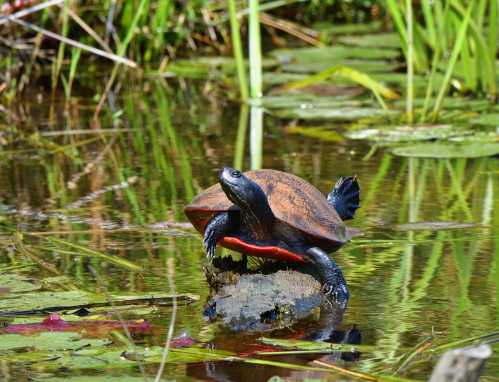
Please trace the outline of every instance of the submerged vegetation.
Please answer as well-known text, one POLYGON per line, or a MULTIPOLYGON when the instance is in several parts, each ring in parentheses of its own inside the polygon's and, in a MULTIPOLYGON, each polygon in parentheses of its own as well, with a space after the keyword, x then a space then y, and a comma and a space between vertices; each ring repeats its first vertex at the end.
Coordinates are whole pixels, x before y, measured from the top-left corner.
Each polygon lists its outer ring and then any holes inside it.
POLYGON ((294 379, 392 381, 426 380, 440 355, 448 349, 489 343, 494 351, 484 371, 484 380, 493 381, 498 372, 499 283, 499 141, 497 1, 436 0, 432 1, 324 0, 215 1, 131 0, 86 1, 54 0, 3 3, 0 19, 0 316, 0 380, 134 381, 183 379, 194 380, 243 380, 250 372, 257 381, 294 379), (332 323, 314 315, 277 331, 235 333, 203 315, 209 296, 200 241, 183 214, 183 206, 216 180, 216 170, 225 164, 240 168, 279 168, 304 177, 327 195, 337 175, 357 174, 361 187, 361 207, 353 224, 365 232, 334 255, 344 272, 352 297, 344 315, 332 323), (356 342, 345 339, 356 331, 356 342))

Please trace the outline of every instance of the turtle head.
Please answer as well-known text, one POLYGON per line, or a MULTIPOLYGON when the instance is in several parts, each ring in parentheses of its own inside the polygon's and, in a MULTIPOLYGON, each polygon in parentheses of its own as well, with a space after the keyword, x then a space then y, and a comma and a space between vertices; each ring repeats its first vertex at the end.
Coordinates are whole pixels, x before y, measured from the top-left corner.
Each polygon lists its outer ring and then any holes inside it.
POLYGON ((227 197, 236 205, 243 209, 252 207, 262 202, 263 198, 266 202, 266 197, 262 189, 258 184, 251 180, 240 171, 229 167, 225 167, 220 171, 219 178, 220 184, 227 197))
POLYGON ((270 225, 274 217, 268 202, 267 197, 262 189, 258 184, 247 177, 240 171, 229 167, 225 167, 220 171, 219 178, 219 182, 223 190, 229 199, 231 201, 240 208, 243 213, 248 216, 256 217, 259 221, 259 225, 270 225))

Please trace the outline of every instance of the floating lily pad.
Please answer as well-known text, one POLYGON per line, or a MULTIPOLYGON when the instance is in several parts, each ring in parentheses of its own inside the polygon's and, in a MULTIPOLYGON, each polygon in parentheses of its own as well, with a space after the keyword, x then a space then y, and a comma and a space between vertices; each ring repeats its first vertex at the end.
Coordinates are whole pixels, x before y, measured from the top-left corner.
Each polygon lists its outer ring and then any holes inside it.
POLYGON ((337 41, 344 44, 357 46, 358 47, 366 47, 376 51, 379 47, 394 48, 398 49, 400 46, 400 39, 398 33, 378 33, 376 34, 365 34, 353 36, 343 36, 338 38, 337 41))
POLYGON ((472 134, 472 131, 454 127, 450 125, 426 125, 422 126, 402 126, 374 127, 361 130, 348 132, 346 136, 352 139, 360 139, 381 142, 393 142, 416 141, 421 141, 447 138, 458 135, 472 134))
POLYGON ((78 349, 89 346, 96 347, 100 347, 111 344, 111 341, 106 339, 84 339, 79 333, 63 332, 51 332, 47 333, 40 333, 35 335, 29 336, 18 334, 6 334, 0 335, 0 351, 12 351, 27 348, 45 351, 72 350, 78 349))
POLYGON ((396 147, 391 151, 396 155, 410 157, 437 158, 473 158, 497 155, 499 154, 499 143, 468 142, 463 144, 453 143, 430 143, 407 146, 396 147))
POLYGON ((418 222, 414 223, 409 223, 396 225, 394 229, 402 231, 427 230, 439 230, 458 229, 473 228, 478 226, 474 223, 449 222, 418 222))
POLYGON ((308 137, 313 138, 319 139, 323 141, 334 142, 342 142, 344 139, 342 135, 336 131, 327 128, 319 127, 308 127, 293 126, 285 128, 285 132, 293 134, 297 134, 308 137))
POLYGON ((307 350, 314 351, 312 350, 323 351, 361 351, 366 352, 375 350, 376 346, 364 345, 341 344, 318 341, 293 340, 291 339, 278 339, 261 337, 259 340, 265 344, 270 345, 277 347, 286 349, 307 350))
POLYGON ((499 113, 491 113, 489 114, 483 114, 476 118, 471 121, 472 122, 476 124, 494 126, 499 126, 499 113))
MULTIPOLYGON (((223 79, 227 73, 232 73, 236 71, 236 65, 234 59, 231 57, 215 56, 211 57, 197 57, 190 59, 185 59, 175 60, 165 68, 163 72, 156 74, 159 75, 168 77, 175 76, 193 78, 223 79)), ((278 63, 272 59, 263 59, 262 64, 263 68, 268 68, 275 67, 278 63)))
MULTIPOLYGON (((136 377, 124 375, 122 376, 110 376, 102 375, 100 376, 80 376, 59 378, 55 378, 51 377, 47 379, 47 381, 54 382, 144 382, 144 377, 136 377)), ((161 382, 171 381, 171 379, 160 379, 161 382)), ((43 377, 40 381, 46 381, 43 377)), ((149 380, 153 380, 150 377, 149 380)))
POLYGON ((400 54, 400 51, 395 49, 375 49, 360 47, 347 47, 337 46, 315 48, 315 47, 288 49, 279 49, 271 51, 270 54, 272 57, 276 58, 279 63, 285 65, 293 63, 303 63, 326 62, 330 66, 336 63, 341 63, 346 59, 360 59, 365 60, 380 59, 384 60, 397 58, 400 54))
POLYGON ((352 34, 371 33, 379 31, 383 26, 381 21, 375 21, 368 23, 342 24, 340 25, 329 22, 320 22, 313 24, 313 29, 318 31, 332 35, 337 35, 346 34, 350 35, 352 34))
POLYGON ((289 94, 263 97, 261 101, 263 107, 270 109, 297 108, 327 108, 358 107, 374 104, 369 100, 362 101, 360 100, 341 100, 336 97, 318 96, 307 94, 293 93, 289 94))
POLYGON ((27 292, 37 290, 41 288, 41 284, 37 281, 29 277, 17 274, 0 274, 0 288, 8 293, 12 293, 27 292))
POLYGON ((358 107, 328 108, 315 108, 311 107, 309 108, 302 108, 284 109, 273 111, 272 114, 279 118, 290 119, 315 120, 325 120, 348 121, 356 120, 361 118, 374 117, 385 117, 397 114, 395 111, 386 111, 382 109, 365 107, 364 108, 358 107))
POLYGON ((455 142, 468 142, 466 143, 475 142, 488 143, 499 142, 499 131, 495 132, 476 131, 471 135, 459 135, 454 137, 450 137, 449 140, 455 142))
MULTIPOLYGON (((146 349, 142 348, 131 349, 123 351, 123 349, 114 350, 109 350, 105 348, 92 348, 79 350, 70 354, 66 353, 62 357, 51 364, 45 363, 44 366, 50 369, 63 367, 71 370, 82 369, 101 369, 131 367, 137 366, 137 362, 144 363, 157 363, 161 362, 163 354, 163 347, 155 346, 146 349)), ((177 349, 169 349, 168 357, 166 363, 179 365, 183 364, 223 360, 235 355, 234 353, 195 346, 196 347, 177 349)))
MULTIPOLYGON (((116 305, 143 305, 147 303, 158 305, 171 305, 172 296, 164 293, 150 293, 142 295, 134 295, 112 296, 109 300, 105 295, 95 294, 83 291, 65 291, 61 292, 48 292, 26 293, 15 298, 3 298, 0 302, 0 316, 8 316, 37 314, 67 310, 71 311, 81 308, 86 308, 116 305)), ((184 294, 176 296, 178 303, 191 303, 199 298, 194 295, 184 294)))
POLYGON ((362 61, 364 60, 331 60, 329 61, 318 61, 307 63, 292 63, 282 66, 282 70, 286 72, 297 73, 316 73, 321 72, 335 65, 340 65, 359 71, 371 74, 372 73, 384 73, 398 69, 399 64, 386 61, 378 60, 362 61))

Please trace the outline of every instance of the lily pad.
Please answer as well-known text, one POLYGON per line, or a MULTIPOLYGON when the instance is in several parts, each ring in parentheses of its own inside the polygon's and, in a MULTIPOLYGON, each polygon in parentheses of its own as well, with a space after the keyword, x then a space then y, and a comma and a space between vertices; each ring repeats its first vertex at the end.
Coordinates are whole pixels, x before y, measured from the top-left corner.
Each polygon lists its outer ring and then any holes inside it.
POLYGON ((371 74, 374 73, 383 73, 396 70, 400 65, 396 63, 390 63, 389 61, 375 60, 364 61, 362 60, 331 60, 327 61, 318 61, 307 63, 292 63, 282 66, 282 70, 286 72, 297 73, 316 73, 321 72, 335 65, 340 65, 359 71, 371 74))
POLYGON ((271 109, 296 108, 329 108, 333 107, 337 108, 350 107, 357 107, 369 105, 374 105, 370 100, 363 101, 357 100, 341 100, 336 97, 322 96, 318 96, 307 94, 294 93, 290 94, 263 97, 261 101, 264 108, 271 109))
MULTIPOLYGON (((142 295, 116 295, 108 299, 105 295, 95 294, 83 291, 64 291, 62 292, 48 292, 26 293, 15 298, 3 298, 0 302, 0 316, 9 316, 39 314, 68 310, 76 310, 80 308, 88 308, 115 305, 143 305, 147 303, 157 305, 171 305, 172 296, 164 293, 150 293, 142 295)), ((194 295, 184 294, 176 296, 178 303, 191 303, 199 298, 194 295)))
POLYGON ((323 141, 334 142, 342 142, 344 139, 342 135, 336 131, 327 128, 319 127, 308 127, 293 126, 285 128, 285 133, 297 134, 308 137, 313 138, 319 139, 323 141))
POLYGON ((110 344, 112 341, 105 339, 84 339, 79 333, 63 332, 51 332, 47 333, 41 333, 31 336, 27 336, 19 334, 6 334, 0 335, 0 351, 12 351, 26 348, 39 350, 43 351, 74 350, 89 346, 96 347, 101 347, 110 344))
MULTIPOLYGON (((137 366, 137 362, 144 363, 157 363, 161 362, 163 353, 163 347, 156 346, 148 348, 139 348, 126 350, 120 349, 92 348, 79 350, 79 351, 65 354, 59 359, 49 364, 48 362, 44 363, 43 367, 51 369, 63 367, 71 370, 82 369, 93 369, 133 367, 137 366)), ((223 360, 235 355, 234 353, 195 346, 196 347, 177 349, 169 349, 168 357, 166 363, 179 365, 183 364, 223 360)))
POLYGON ((308 341, 302 340, 282 339, 278 339, 262 337, 259 339, 262 343, 270 345, 281 348, 288 349, 305 350, 330 351, 361 351, 366 352, 375 350, 377 348, 375 346, 365 345, 343 344, 332 343, 320 341, 308 341))
POLYGON ((424 125, 422 126, 412 126, 374 127, 361 130, 353 131, 347 133, 346 136, 352 139, 360 139, 378 142, 393 142, 416 141, 421 141, 447 138, 458 135, 472 134, 472 131, 454 127, 451 125, 424 125))
MULTIPOLYGON (((51 377, 46 381, 55 382, 144 382, 144 377, 135 377, 126 375, 120 376, 110 376, 102 375, 100 376, 77 376, 73 377, 55 378, 51 377)), ((171 379, 160 379, 161 382, 171 381, 171 379)), ((43 378, 39 381, 44 381, 45 379, 43 378)))
POLYGON ((473 123, 482 125, 493 126, 498 126, 499 128, 499 113, 492 113, 488 114, 483 114, 476 118, 471 121, 473 123))
POLYGON ((325 62, 331 64, 342 62, 346 59, 360 59, 365 60, 380 59, 384 60, 397 58, 400 54, 400 51, 395 49, 375 49, 360 47, 346 47, 338 46, 325 47, 317 48, 313 47, 289 49, 279 49, 271 51, 270 55, 276 59, 280 64, 284 65, 292 63, 304 63, 325 62))
POLYGON ((311 107, 309 108, 298 108, 282 109, 274 111, 271 114, 277 117, 285 119, 291 119, 314 120, 318 121, 322 120, 351 121, 369 117, 385 117, 397 114, 395 111, 387 111, 378 108, 360 107, 325 108, 315 108, 311 107))
POLYGON ((416 222, 414 223, 409 223, 396 225, 395 228, 397 230, 404 231, 427 230, 438 230, 459 229, 474 228, 478 225, 474 223, 450 222, 416 222))
POLYGON ((461 144, 455 143, 434 143, 418 144, 414 145, 397 147, 392 150, 393 154, 400 156, 411 157, 434 158, 474 158, 498 155, 499 153, 499 143, 466 142, 461 144))
POLYGON ((17 274, 0 274, 0 288, 5 289, 6 292, 11 293, 30 292, 41 288, 41 284, 37 281, 29 277, 17 274))
POLYGON ((468 142, 466 143, 475 142, 488 143, 499 142, 499 131, 495 132, 476 131, 471 135, 459 135, 454 137, 450 137, 449 140, 455 142, 468 142))
POLYGON ((383 26, 381 21, 374 21, 369 23, 363 22, 364 23, 345 24, 337 25, 339 24, 328 22, 320 22, 313 24, 313 29, 327 34, 334 35, 349 34, 347 35, 366 33, 373 33, 379 31, 383 26))
POLYGON ((375 50, 380 47, 393 48, 399 49, 400 45, 400 39, 398 33, 378 33, 376 34, 366 34, 351 36, 343 36, 338 38, 337 41, 344 44, 357 46, 358 47, 366 47, 375 50))

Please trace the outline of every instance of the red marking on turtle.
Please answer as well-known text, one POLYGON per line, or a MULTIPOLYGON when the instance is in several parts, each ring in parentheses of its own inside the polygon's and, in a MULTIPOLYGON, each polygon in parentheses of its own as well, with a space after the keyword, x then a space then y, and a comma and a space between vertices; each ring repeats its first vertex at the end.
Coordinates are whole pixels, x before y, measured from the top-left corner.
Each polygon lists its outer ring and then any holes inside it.
POLYGON ((276 246, 260 246, 246 242, 236 237, 225 236, 219 242, 223 247, 247 254, 252 256, 267 257, 278 260, 294 262, 305 262, 304 257, 301 255, 276 246))

